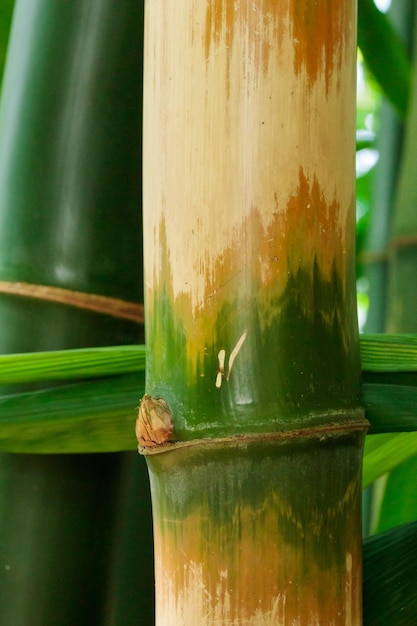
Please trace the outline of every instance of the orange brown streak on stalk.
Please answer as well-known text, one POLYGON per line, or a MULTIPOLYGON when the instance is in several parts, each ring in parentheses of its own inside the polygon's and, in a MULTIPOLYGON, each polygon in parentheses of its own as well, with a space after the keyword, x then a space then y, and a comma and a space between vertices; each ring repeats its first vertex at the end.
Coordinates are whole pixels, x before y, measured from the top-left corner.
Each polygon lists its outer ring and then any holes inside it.
POLYGON ((236 24, 245 27, 248 40, 252 48, 261 52, 261 56, 257 58, 256 64, 266 72, 268 68, 271 53, 279 52, 289 23, 293 23, 292 34, 295 54, 294 67, 298 75, 306 68, 310 83, 315 83, 324 68, 327 90, 333 73, 340 70, 347 42, 351 40, 356 18, 352 3, 341 0, 322 0, 315 2, 308 0, 254 0, 249 3, 235 3, 229 0, 210 0, 206 9, 205 32, 205 54, 207 60, 221 41, 221 35, 224 28, 226 35, 226 45, 229 49, 233 42, 236 24), (260 32, 264 35, 260 46, 260 32))
POLYGON ((240 32, 247 40, 248 48, 253 52, 255 60, 255 66, 261 67, 265 74, 269 67, 270 58, 272 53, 279 53, 288 25, 288 13, 292 3, 274 0, 267 2, 263 0, 254 0, 249 3, 243 2, 235 3, 230 0, 209 0, 206 12, 205 29, 205 55, 207 60, 221 43, 221 32, 226 31, 225 42, 228 49, 232 47, 237 25, 240 32))
MULTIPOLYGON (((203 303, 193 309, 190 292, 184 290, 174 295, 172 283, 172 271, 166 238, 165 220, 162 216, 159 230, 161 275, 163 283, 154 275, 154 285, 173 306, 174 319, 181 320, 187 334, 187 360, 195 369, 198 356, 203 354, 208 341, 207 330, 215 327, 221 305, 226 301, 245 307, 250 306, 255 293, 260 323, 270 323, 272 316, 280 315, 277 302, 284 292, 290 277, 295 277, 300 269, 312 277, 315 263, 323 278, 330 281, 333 269, 337 270, 343 290, 346 294, 346 268, 355 243, 347 240, 340 224, 339 206, 337 200, 327 201, 317 179, 309 180, 300 167, 298 187, 287 201, 287 207, 281 207, 276 197, 270 199, 272 221, 264 228, 259 211, 255 208, 243 219, 240 227, 236 227, 228 247, 219 255, 209 260, 198 259, 192 271, 197 274, 205 273, 205 292, 203 303)), ((308 299, 312 295, 306 294, 305 308, 314 311, 314 306, 308 299)), ((353 233, 353 228, 344 232, 353 233)))
POLYGON ((354 3, 343 0, 320 0, 316 2, 309 0, 299 0, 292 3, 293 11, 293 31, 295 46, 295 56, 294 63, 295 71, 299 74, 305 66, 310 83, 314 83, 320 74, 324 72, 326 79, 326 88, 329 88, 330 79, 335 72, 339 72, 342 64, 345 47, 348 41, 352 41, 352 30, 354 26, 356 17, 353 11, 354 3))
POLYGON ((230 95, 230 53, 234 37, 234 32, 236 21, 236 16, 235 3, 228 0, 209 0, 207 4, 205 24, 204 46, 206 63, 209 59, 212 49, 218 47, 222 40, 223 31, 225 31, 224 38, 226 53, 226 74, 227 94, 230 95))
MULTIPOLYGON (((353 106, 346 104, 345 92, 351 84, 354 71, 353 57, 340 41, 342 66, 334 69, 329 92, 326 97, 326 83, 330 74, 312 72, 316 81, 313 89, 305 64, 301 76, 294 76, 295 48, 291 18, 294 3, 290 1, 237 3, 211 0, 206 7, 193 2, 194 20, 188 19, 182 40, 195 42, 194 49, 180 44, 181 40, 164 45, 160 32, 153 45, 162 45, 159 63, 149 81, 161 105, 160 117, 154 114, 155 107, 149 106, 150 123, 146 124, 150 148, 147 166, 152 174, 145 190, 145 200, 152 203, 155 222, 166 210, 169 197, 169 211, 174 217, 167 221, 167 242, 170 247, 175 281, 173 288, 175 295, 184 290, 194 291, 193 307, 202 307, 204 284, 214 283, 215 275, 211 254, 218 256, 234 244, 237 234, 245 228, 244 219, 250 220, 253 213, 259 211, 264 230, 269 228, 274 210, 285 211, 287 202, 298 193, 300 170, 310 186, 320 184, 321 202, 330 207, 334 199, 340 202, 339 213, 340 225, 344 225, 354 183, 353 155, 354 144, 346 145, 350 131, 354 130, 353 106), (166 70, 169 80, 160 83, 161 70, 166 70), (192 286, 186 273, 192 267, 194 271, 192 286), (177 53, 184 63, 172 64, 177 53), (167 126, 168 114, 176 122, 167 126), (352 168, 350 176, 345 173, 348 166, 352 168), (338 119, 348 121, 340 126, 338 119)), ((354 28, 350 22, 345 28, 354 28)))
MULTIPOLYGON (((254 0, 248 3, 229 0, 190 0, 189 4, 155 1, 150 4, 156 31, 149 39, 148 90, 144 143, 148 148, 144 176, 144 203, 152 207, 145 221, 145 247, 148 312, 160 310, 160 299, 170 306, 176 333, 182 332, 186 338, 187 359, 195 374, 197 360, 203 361, 204 349, 216 335, 213 329, 226 302, 232 302, 238 312, 257 306, 261 326, 278 316, 277 301, 285 291, 289 278, 296 279, 298 270, 311 277, 316 263, 325 281, 335 269, 343 290, 354 244, 353 237, 342 234, 347 218, 353 234, 354 198, 354 99, 349 96, 354 86, 354 49, 347 34, 354 29, 354 10, 340 0, 313 2, 307 11, 306 0, 254 0), (169 28, 177 15, 179 27, 169 28), (310 41, 299 46, 301 35, 310 41), (327 33, 331 22, 337 32, 327 33)), ((244 328, 237 328, 235 342, 244 328)))
POLYGON ((212 0, 207 2, 205 33, 205 54, 206 60, 209 58, 211 49, 213 45, 218 45, 222 29, 223 5, 222 0, 212 0))
MULTIPOLYGON (((240 228, 236 228, 233 240, 223 253, 205 265, 206 286, 203 308, 193 309, 189 293, 183 291, 174 296, 171 282, 172 270, 166 251, 166 237, 162 221, 160 238, 162 254, 161 264, 164 283, 158 287, 173 304, 176 318, 183 320, 188 331, 188 356, 193 363, 197 354, 201 354, 203 346, 199 343, 208 341, 204 329, 213 328, 219 313, 219 307, 223 301, 247 303, 251 301, 251 294, 256 293, 258 311, 269 318, 272 311, 286 287, 289 277, 302 269, 312 276, 315 261, 323 277, 330 281, 332 269, 336 268, 341 280, 342 287, 346 288, 346 249, 352 250, 352 243, 346 246, 339 223, 339 212, 336 200, 327 205, 317 180, 310 183, 300 168, 298 189, 288 200, 287 210, 283 211, 277 206, 271 222, 265 229, 258 211, 254 208, 244 220, 240 228)), ((192 268, 199 273, 203 270, 201 266, 192 268)), ((155 276, 155 286, 159 282, 155 276)))
POLYGON ((322 566, 314 554, 314 545, 319 535, 328 532, 328 525, 335 527, 332 517, 341 519, 352 504, 351 497, 340 503, 340 509, 324 513, 317 511, 317 523, 304 529, 288 503, 281 503, 273 496, 255 511, 247 506, 238 507, 232 520, 219 524, 211 519, 209 511, 200 511, 197 517, 191 515, 182 520, 161 519, 155 526, 156 576, 158 591, 159 611, 168 611, 177 618, 169 623, 188 624, 182 612, 193 606, 195 623, 214 623, 244 624, 300 624, 304 626, 317 623, 337 626, 360 625, 361 588, 360 553, 356 539, 358 530, 353 519, 346 535, 346 568, 335 565, 328 567, 322 566), (280 524, 293 524, 299 542, 293 547, 280 532, 280 524), (262 615, 268 616, 271 621, 257 621, 262 615), (347 614, 352 614, 352 621, 347 621, 347 614))
POLYGON ((324 277, 330 279, 331 268, 335 262, 340 273, 340 257, 343 251, 343 234, 341 230, 339 216, 339 207, 337 201, 327 202, 317 180, 309 181, 300 167, 299 174, 299 186, 297 191, 289 200, 286 215, 286 237, 289 244, 287 252, 292 272, 302 265, 312 268, 315 258, 324 277))
POLYGON ((344 284, 343 270, 346 245, 340 224, 338 203, 335 198, 331 203, 327 202, 317 180, 309 181, 300 167, 298 189, 289 199, 285 211, 278 205, 276 197, 271 203, 275 202, 275 211, 271 210, 272 220, 265 229, 258 211, 255 207, 243 221, 241 227, 236 229, 233 241, 230 246, 206 268, 206 279, 205 302, 209 303, 218 290, 233 290, 241 294, 246 285, 250 290, 254 285, 251 280, 242 283, 243 274, 249 271, 253 280, 262 288, 267 299, 277 298, 282 294, 288 281, 289 272, 295 273, 301 268, 312 274, 315 260, 324 278, 330 280, 332 268, 336 267, 344 284))

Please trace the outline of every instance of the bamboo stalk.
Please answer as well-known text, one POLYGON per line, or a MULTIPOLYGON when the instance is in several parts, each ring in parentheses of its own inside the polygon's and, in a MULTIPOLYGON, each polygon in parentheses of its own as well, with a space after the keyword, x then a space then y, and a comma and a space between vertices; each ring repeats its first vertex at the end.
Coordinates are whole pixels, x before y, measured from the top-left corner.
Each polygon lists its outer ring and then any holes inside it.
MULTIPOLYGON (((143 342, 142 311, 140 183, 142 28, 143 2, 84 1, 16 0, 0 112, 0 353, 19 353, 143 342)), ((137 539, 151 513, 146 496, 141 499, 141 521, 126 523, 128 471, 133 468, 130 455, 34 454, 1 454, 0 459, 0 538, 0 610, 2 626, 56 624, 60 626, 111 624, 130 626, 140 610, 145 621, 153 619, 151 534, 139 547, 137 539), (134 596, 125 584, 126 577, 137 591, 134 596)), ((91 419, 77 421, 77 411, 91 407, 87 384, 76 398, 78 385, 33 393, 37 409, 25 395, 11 428, 4 420, 2 426, 3 450, 40 453, 127 449, 109 423, 116 424, 110 393, 91 419), (57 419, 57 408, 69 418, 57 419)), ((137 494, 148 487, 145 463, 133 475, 137 494)), ((14 404, 18 390, 7 381, 0 389, 5 405, 14 404)), ((110 392, 112 383, 101 383, 95 392, 110 392)), ((115 411, 126 424, 128 415, 115 411)))
POLYGON ((145 308, 147 343, 147 394, 141 404, 137 431, 150 471, 154 516, 157 624, 361 624, 360 506, 362 445, 367 424, 360 403, 360 363, 356 314, 354 253, 356 8, 354 2, 266 1, 231 3, 220 0, 192 0, 181 5, 155 0, 147 4, 145 24, 144 172, 145 308))

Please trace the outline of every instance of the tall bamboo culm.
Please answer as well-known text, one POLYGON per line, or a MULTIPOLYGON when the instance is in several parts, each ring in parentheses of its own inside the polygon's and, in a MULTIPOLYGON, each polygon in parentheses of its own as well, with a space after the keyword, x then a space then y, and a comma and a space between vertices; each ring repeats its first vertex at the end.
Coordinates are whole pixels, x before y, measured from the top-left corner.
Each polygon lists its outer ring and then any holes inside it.
MULTIPOLYGON (((142 297, 141 244, 141 89, 143 0, 85 2, 84 0, 16 0, 0 107, 0 354, 143 343, 143 324, 116 315, 122 309, 140 314, 142 297)), ((35 626, 129 626, 153 621, 153 587, 150 510, 145 462, 139 467, 135 453, 98 454, 93 431, 83 441, 92 454, 61 454, 79 451, 70 430, 55 438, 48 429, 38 436, 36 452, 44 446, 49 454, 37 454, 25 444, 18 449, 26 454, 0 453, 0 626, 30 625, 35 626), (141 499, 131 504, 131 492, 141 499), (142 545, 136 539, 141 533, 142 545)), ((0 386, 1 395, 18 393, 22 388, 0 386)), ((45 402, 45 415, 51 416, 51 407, 45 402)))
POLYGON ((258 0, 236 3, 220 0, 191 0, 179 3, 151 0, 145 6, 144 169, 145 307, 147 342, 147 393, 141 404, 137 426, 140 449, 146 456, 150 475, 154 522, 157 626, 208 624, 353 626, 361 624, 361 525, 360 514, 362 449, 366 425, 360 399, 360 369, 355 290, 355 112, 356 6, 354 0, 258 0))

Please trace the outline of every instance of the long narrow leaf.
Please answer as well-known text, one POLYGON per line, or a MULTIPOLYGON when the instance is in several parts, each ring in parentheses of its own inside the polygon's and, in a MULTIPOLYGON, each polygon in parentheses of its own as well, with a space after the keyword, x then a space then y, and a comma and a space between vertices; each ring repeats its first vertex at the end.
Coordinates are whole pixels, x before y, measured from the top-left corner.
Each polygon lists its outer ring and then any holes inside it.
MULTIPOLYGON (((57 380, 70 380, 123 374, 143 370, 145 366, 145 346, 132 345, 130 346, 114 346, 102 348, 84 348, 76 350, 60 350, 48 352, 34 352, 23 354, 8 354, 0 356, 0 385, 16 384, 57 380)), ((417 371, 417 335, 383 335, 361 335, 361 347, 362 367, 365 372, 406 372, 417 371)))
POLYGON ((417 371, 417 335, 405 334, 370 334, 361 336, 360 341, 362 365, 362 369, 366 371, 379 372, 417 371))
MULTIPOLYGON (((70 452, 132 449, 132 416, 144 389, 143 372, 134 375, 116 376, 102 380, 92 381, 39 391, 8 396, 0 398, 0 449, 9 451, 70 452), (118 435, 108 436, 113 429, 118 435)), ((367 385, 365 396, 367 403, 367 415, 371 420, 372 433, 412 430, 417 430, 416 399, 403 400, 406 407, 402 414, 397 412, 402 398, 389 398, 394 386, 367 385)), ((377 462, 377 474, 384 473, 387 467, 385 453, 382 453, 382 467, 379 459, 370 458, 373 464, 377 462)), ((373 480, 375 470, 372 464, 369 481, 373 480)), ((410 388, 405 388, 405 398, 410 388)))
MULTIPOLYGON (((70 380, 120 374, 143 370, 145 366, 145 345, 130 345, 100 348, 87 348, 81 349, 4 355, 0 356, 0 384, 17 384, 58 380, 70 380)), ((365 372, 391 372, 410 371, 417 372, 417 335, 386 335, 361 335, 361 349, 362 367, 365 372)))
POLYGON ((417 476, 417 454, 390 472, 383 484, 383 498, 381 499, 380 506, 375 507, 375 513, 374 524, 371 530, 372 534, 382 532, 399 525, 417 520, 417 505, 415 477, 417 476))
MULTIPOLYGON (((144 346, 122 346, 0 356, 0 384, 6 384, 63 380, 100 379, 84 383, 66 385, 62 387, 0 398, 0 449, 12 451, 61 452, 101 451, 133 449, 135 442, 132 427, 136 407, 143 392, 145 357, 144 346), (130 371, 138 374, 129 376, 130 371)), ((417 430, 417 387, 407 385, 364 383, 364 402, 367 416, 371 423, 370 433, 404 432, 417 430)), ((361 336, 361 345, 364 373, 374 372, 374 377, 395 377, 405 371, 416 372, 417 336, 393 335, 361 336)), ((373 449, 368 442, 365 462, 365 479, 367 483, 413 454, 411 440, 394 440, 384 444, 389 447, 373 449), (397 448, 400 441, 402 453, 388 463, 391 448, 397 448)))
POLYGON ((144 373, 137 373, 128 375, 68 385, 51 389, 0 398, 0 450, 13 452, 38 453, 105 452, 127 450, 134 450, 136 445, 134 430, 136 417, 135 410, 144 391, 144 373))
POLYGON ((399 465, 404 461, 412 457, 417 454, 417 433, 395 433, 393 434, 382 434, 366 438, 364 455, 363 478, 363 486, 366 487, 380 477, 399 465))
POLYGON ((400 118, 404 119, 406 115, 410 89, 410 63, 402 43, 386 15, 380 12, 372 0, 359 0, 358 7, 358 43, 367 64, 387 97, 395 107, 400 118))
POLYGON ((0 357, 0 384, 17 384, 58 380, 68 380, 115 375, 144 370, 145 366, 145 347, 141 345, 122 346, 99 348, 90 348, 34 353, 4 355, 0 357))
POLYGON ((1 84, 3 75, 3 71, 6 57, 9 34, 11 21, 13 13, 14 4, 14 0, 2 0, 0 3, 0 86, 1 84))
POLYGON ((417 569, 416 565, 417 557, 417 522, 413 522, 364 540, 363 547, 363 590, 364 626, 411 626, 416 623, 417 609, 417 569))
POLYGON ((369 432, 371 434, 414 431, 417 430, 417 387, 401 385, 379 384, 373 384, 365 383, 363 387, 364 402, 367 418, 370 422, 371 426, 369 432))

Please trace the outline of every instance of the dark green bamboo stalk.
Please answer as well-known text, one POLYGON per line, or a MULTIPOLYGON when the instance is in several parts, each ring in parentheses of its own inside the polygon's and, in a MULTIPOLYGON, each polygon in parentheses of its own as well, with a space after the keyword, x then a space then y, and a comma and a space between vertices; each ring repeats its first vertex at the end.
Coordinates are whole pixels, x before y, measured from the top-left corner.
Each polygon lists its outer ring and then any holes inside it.
MULTIPOLYGON (((52 0, 17 0, 3 89, 0 118, 0 352, 27 352, 143 342, 143 325, 118 314, 140 309, 141 291, 140 139, 141 127, 142 4, 135 1, 59 2, 52 0)), ((123 529, 126 489, 124 483, 133 459, 124 455, 6 455, 1 456, 0 530, 1 546, 0 614, 2 626, 19 624, 73 626, 117 623, 120 606, 130 603, 133 622, 141 606, 144 620, 152 620, 151 536, 140 547, 137 538, 141 522, 123 529), (132 584, 145 589, 141 599, 121 587, 122 556, 113 552, 117 545, 148 564, 130 572, 132 584)), ((136 486, 145 489, 144 463, 136 486)), ((150 517, 146 496, 142 515, 150 517)), ((2 388, 2 393, 17 391, 11 386, 2 388)))
POLYGON ((227 3, 220 0, 192 1, 179 6, 156 0, 147 5, 145 49, 144 172, 147 345, 147 394, 141 404, 137 432, 150 469, 156 551, 157 624, 361 624, 360 506, 362 446, 366 427, 360 401, 360 370, 355 292, 354 231, 354 196, 356 12, 354 2, 227 3))

